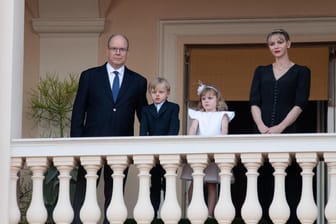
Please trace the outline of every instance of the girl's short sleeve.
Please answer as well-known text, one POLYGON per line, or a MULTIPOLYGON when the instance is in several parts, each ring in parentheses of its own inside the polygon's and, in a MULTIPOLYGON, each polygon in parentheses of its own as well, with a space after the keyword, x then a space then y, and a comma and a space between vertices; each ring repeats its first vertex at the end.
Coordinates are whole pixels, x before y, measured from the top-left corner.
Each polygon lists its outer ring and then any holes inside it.
POLYGON ((224 112, 223 117, 225 113, 228 117, 230 122, 234 117, 235 116, 235 112, 231 111, 222 111, 224 112))
POLYGON ((199 117, 199 111, 194 110, 189 108, 188 110, 188 114, 191 119, 197 119, 198 121, 199 117))

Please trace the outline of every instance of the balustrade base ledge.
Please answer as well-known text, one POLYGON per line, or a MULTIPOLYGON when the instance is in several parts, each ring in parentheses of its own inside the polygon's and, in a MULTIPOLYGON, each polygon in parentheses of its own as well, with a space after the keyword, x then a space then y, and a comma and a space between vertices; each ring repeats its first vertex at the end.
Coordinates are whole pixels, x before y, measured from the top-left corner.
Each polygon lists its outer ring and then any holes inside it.
MULTIPOLYGON (((205 224, 218 224, 217 220, 214 218, 208 218, 205 222, 205 224)), ((232 223, 233 224, 244 224, 244 221, 240 218, 235 218, 232 223)), ((123 223, 126 224, 137 224, 137 222, 133 219, 129 218, 123 223)), ((164 224, 164 223, 162 219, 156 219, 152 221, 151 224, 164 224)), ((192 223, 188 220, 190 219, 182 219, 177 223, 180 224, 190 224, 192 223)))

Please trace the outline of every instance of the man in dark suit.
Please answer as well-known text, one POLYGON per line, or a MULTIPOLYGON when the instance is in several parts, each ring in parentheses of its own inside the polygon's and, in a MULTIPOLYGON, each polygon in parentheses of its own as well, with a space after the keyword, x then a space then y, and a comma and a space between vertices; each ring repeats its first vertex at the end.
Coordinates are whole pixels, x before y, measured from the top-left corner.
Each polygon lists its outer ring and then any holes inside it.
MULTIPOLYGON (((148 90, 154 103, 150 105, 143 107, 142 111, 142 115, 140 125, 140 136, 149 136, 172 135, 177 135, 179 131, 179 107, 177 104, 167 101, 170 91, 170 86, 167 80, 158 76, 157 78, 150 83, 148 90)), ((165 190, 165 181, 164 176, 165 172, 163 168, 160 164, 156 164, 150 171, 151 177, 151 183, 150 194, 151 202, 153 206, 154 210, 154 218, 157 218, 157 213, 159 209, 160 203, 161 189, 165 190)))
MULTIPOLYGON (((78 90, 73 107, 71 123, 71 137, 91 137, 114 136, 134 136, 134 118, 136 113, 139 120, 141 119, 141 113, 142 107, 148 105, 146 97, 147 81, 144 77, 137 73, 129 69, 124 65, 127 59, 129 47, 129 42, 126 36, 119 34, 115 34, 108 39, 107 52, 107 63, 101 66, 89 69, 83 72, 80 77, 78 90)), ((78 170, 77 183, 74 203, 75 217, 73 223, 80 224, 79 212, 84 201, 86 183, 84 167, 79 166, 78 170)), ((105 199, 104 210, 105 216, 104 223, 108 223, 106 216, 106 211, 111 199, 113 184, 111 168, 105 162, 104 169, 104 176, 105 186, 104 191, 105 199)))

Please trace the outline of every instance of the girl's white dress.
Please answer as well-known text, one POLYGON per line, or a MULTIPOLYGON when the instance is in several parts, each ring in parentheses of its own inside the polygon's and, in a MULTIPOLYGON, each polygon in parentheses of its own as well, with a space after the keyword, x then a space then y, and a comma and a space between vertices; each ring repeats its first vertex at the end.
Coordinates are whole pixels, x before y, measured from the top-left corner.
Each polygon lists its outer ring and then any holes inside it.
MULTIPOLYGON (((198 120, 198 126, 197 135, 210 136, 221 135, 221 126, 222 120, 224 115, 227 115, 230 122, 234 118, 235 114, 233 111, 223 111, 209 112, 197 111, 189 108, 188 111, 189 116, 193 121, 194 119, 198 120)), ((219 175, 218 177, 219 170, 218 166, 214 162, 210 162, 205 171, 204 169, 205 175, 204 181, 210 183, 219 183, 219 175)), ((192 180, 192 169, 189 164, 185 164, 182 171, 181 178, 185 180, 192 180)))

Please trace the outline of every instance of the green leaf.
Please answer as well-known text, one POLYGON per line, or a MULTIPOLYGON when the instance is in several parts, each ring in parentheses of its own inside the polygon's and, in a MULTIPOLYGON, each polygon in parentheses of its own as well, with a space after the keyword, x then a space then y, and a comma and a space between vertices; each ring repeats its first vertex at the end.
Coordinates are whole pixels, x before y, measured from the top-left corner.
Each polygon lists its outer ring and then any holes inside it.
POLYGON ((50 166, 46 172, 45 175, 45 180, 44 180, 46 184, 48 184, 54 181, 56 181, 54 180, 59 178, 57 178, 59 174, 59 173, 56 167, 54 166, 50 166))
POLYGON ((64 130, 70 127, 70 120, 72 109, 73 102, 78 88, 78 75, 73 74, 69 74, 67 78, 60 80, 58 74, 57 73, 53 74, 48 74, 44 77, 40 79, 38 85, 33 89, 29 92, 30 98, 30 103, 28 116, 34 121, 36 126, 40 126, 52 130, 49 134, 44 133, 40 134, 43 136, 56 137, 64 137, 64 130))

